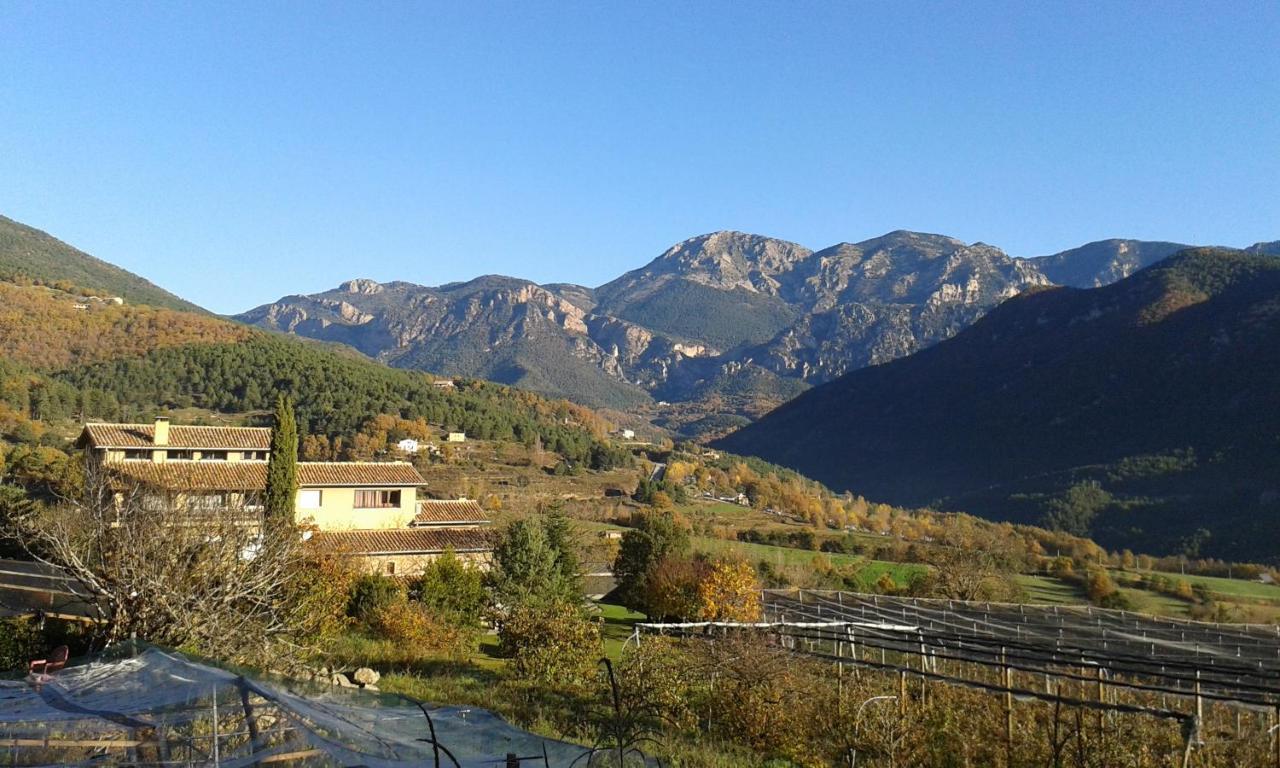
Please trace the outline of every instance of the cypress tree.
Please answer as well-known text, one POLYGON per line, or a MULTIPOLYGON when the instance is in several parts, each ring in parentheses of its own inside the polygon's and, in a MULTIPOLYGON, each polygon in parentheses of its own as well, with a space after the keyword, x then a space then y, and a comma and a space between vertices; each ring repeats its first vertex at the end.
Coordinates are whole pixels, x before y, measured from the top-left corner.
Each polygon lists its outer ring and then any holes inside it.
POLYGON ((264 504, 267 517, 271 519, 292 522, 294 517, 295 501, 298 487, 297 470, 298 435, 292 402, 287 396, 280 394, 277 399, 274 428, 272 433, 271 448, 268 464, 264 504))

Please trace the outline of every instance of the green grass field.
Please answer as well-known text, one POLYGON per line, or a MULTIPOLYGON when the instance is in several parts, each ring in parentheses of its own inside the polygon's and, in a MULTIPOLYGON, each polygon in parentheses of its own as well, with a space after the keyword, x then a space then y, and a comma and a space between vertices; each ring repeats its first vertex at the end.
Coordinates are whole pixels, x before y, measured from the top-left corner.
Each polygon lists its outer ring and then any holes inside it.
POLYGON ((1048 576, 1030 575, 1017 575, 1014 580, 1022 587, 1029 601, 1036 604, 1080 604, 1086 602, 1083 594, 1073 585, 1056 578, 1048 576))
POLYGON ((1191 575, 1183 575, 1175 573, 1162 573, 1172 579, 1184 579, 1193 585, 1202 585, 1216 595, 1226 598, 1242 598, 1267 601, 1280 603, 1280 585, 1218 577, 1191 575))
POLYGON ((1119 591, 1129 602, 1132 610, 1136 612, 1157 615, 1175 617, 1186 617, 1190 606, 1188 602, 1169 595, 1136 588, 1124 587, 1119 587, 1119 591))
POLYGON ((777 568, 813 565, 815 559, 824 558, 833 566, 856 569, 858 582, 863 590, 870 591, 883 574, 889 574, 900 587, 910 583, 915 576, 925 573, 926 565, 873 560, 857 555, 834 553, 824 553, 793 548, 701 537, 695 537, 692 541, 695 550, 714 556, 740 556, 752 563, 766 562, 777 568))
POLYGON ((633 632, 634 624, 645 619, 644 614, 632 611, 620 605, 608 603, 595 603, 600 611, 600 617, 604 623, 602 634, 604 641, 606 656, 615 662, 621 658, 624 645, 633 632))

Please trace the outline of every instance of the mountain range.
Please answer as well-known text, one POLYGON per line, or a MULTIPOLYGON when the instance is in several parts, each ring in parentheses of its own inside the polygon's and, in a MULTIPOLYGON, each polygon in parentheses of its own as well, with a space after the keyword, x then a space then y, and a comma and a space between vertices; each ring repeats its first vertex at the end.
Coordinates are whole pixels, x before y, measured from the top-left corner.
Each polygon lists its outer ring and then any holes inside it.
POLYGON ((1187 246, 1176 243, 1110 239, 1040 258, 1016 258, 995 247, 939 235, 899 231, 856 243, 842 243, 816 251, 780 239, 728 231, 696 236, 674 246, 644 266, 596 288, 570 284, 542 284, 496 275, 436 287, 355 279, 320 294, 289 296, 238 315, 236 319, 270 329, 345 344, 393 366, 490 379, 598 406, 640 411, 688 434, 740 425, 811 387, 857 369, 898 359, 957 334, 999 303, 1022 292, 1049 286, 1092 287, 1112 283, 1187 246))
POLYGON ((1280 266, 1278 243, 1243 250, 1189 249, 1101 288, 1036 288, 1004 302, 957 336, 906 358, 851 372, 804 394, 714 445, 788 466, 834 487, 905 505, 935 504, 992 518, 1048 525, 1091 536, 1106 546, 1270 559, 1280 538, 1280 266))
POLYGON ((396 413, 503 439, 532 440, 586 462, 608 423, 586 409, 474 380, 443 390, 426 377, 368 360, 370 353, 401 366, 445 370, 457 365, 585 400, 622 400, 645 413, 690 411, 723 433, 746 420, 714 416, 734 403, 742 412, 801 395, 720 444, 800 469, 835 487, 902 504, 930 504, 1093 535, 1109 546, 1274 560, 1280 515, 1280 413, 1275 382, 1280 371, 1280 242, 1260 243, 1242 251, 1182 248, 1171 243, 1108 240, 1040 259, 1014 259, 989 246, 906 232, 814 252, 791 243, 736 232, 686 240, 646 266, 596 289, 491 276, 436 288, 356 279, 317 297, 296 296, 249 313, 258 323, 342 344, 258 330, 211 315, 144 280, 15 221, 0 220, 0 412, 134 420, 175 407, 246 413, 269 408, 277 391, 293 392, 307 430, 350 438, 375 413, 396 413), (683 393, 690 400, 654 407, 651 399, 683 393))

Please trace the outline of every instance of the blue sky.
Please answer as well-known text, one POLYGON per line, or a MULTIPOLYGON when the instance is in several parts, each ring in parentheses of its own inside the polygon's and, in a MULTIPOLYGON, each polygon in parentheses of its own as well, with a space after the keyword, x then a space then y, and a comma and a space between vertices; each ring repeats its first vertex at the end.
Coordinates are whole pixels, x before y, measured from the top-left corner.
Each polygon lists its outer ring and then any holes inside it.
POLYGON ((905 227, 993 243, 1016 255, 1038 255, 1113 236, 1241 245, 1280 235, 1280 3, 620 3, 10 3, 0 5, 0 213, 36 226, 219 312, 237 312, 287 293, 318 291, 357 276, 435 284, 490 273, 595 285, 643 264, 680 239, 716 229, 741 229, 821 247, 905 227))

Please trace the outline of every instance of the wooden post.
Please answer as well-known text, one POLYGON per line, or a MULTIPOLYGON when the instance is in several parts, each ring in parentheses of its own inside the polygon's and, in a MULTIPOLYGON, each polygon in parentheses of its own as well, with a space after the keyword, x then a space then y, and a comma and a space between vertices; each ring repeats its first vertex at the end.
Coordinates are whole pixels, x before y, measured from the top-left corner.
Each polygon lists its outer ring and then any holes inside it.
POLYGON ((1195 680, 1195 714, 1197 730, 1203 721, 1203 699, 1201 695, 1201 670, 1197 668, 1195 680))
POLYGON ((905 670, 900 671, 899 692, 899 710, 900 716, 905 717, 906 711, 906 697, 907 689, 906 682, 907 674, 905 670))
MULTIPOLYGON (((1106 709, 1099 708, 1097 715, 1098 735, 1099 750, 1103 757, 1104 765, 1105 763, 1105 752, 1106 748, 1105 735, 1105 727, 1106 709)), ((1104 678, 1104 671, 1102 666, 1097 666, 1097 688, 1098 700, 1100 704, 1105 704, 1106 698, 1104 678)))
POLYGON ((1013 698, 1012 689, 1011 670, 1007 664, 1006 649, 1002 647, 1000 653, 1002 683, 1006 690, 1004 696, 1005 742, 1006 768, 1012 765, 1012 735, 1013 731, 1012 712, 1013 698))
POLYGON ((1276 768, 1280 768, 1280 704, 1275 709, 1275 721, 1277 726, 1274 731, 1275 753, 1275 764, 1276 768))
POLYGON ((837 683, 837 702, 838 712, 842 711, 843 707, 843 675, 844 671, 843 654, 844 642, 837 637, 836 644, 836 651, 838 672, 837 683))
MULTIPOLYGON (((926 646, 922 630, 919 633, 920 664, 922 673, 928 671, 928 659, 926 646)), ((924 705, 927 700, 927 687, 928 679, 926 675, 922 674, 921 679, 921 704, 924 705)))
POLYGON ((1193 746, 1194 732, 1195 728, 1189 727, 1184 723, 1185 738, 1184 739, 1184 750, 1182 762, 1181 764, 1182 768, 1190 768, 1191 762, 1191 755, 1193 746))
POLYGON ((215 683, 213 690, 212 708, 213 744, 212 754, 215 768, 220 767, 219 734, 217 688, 215 683))

